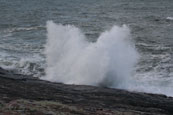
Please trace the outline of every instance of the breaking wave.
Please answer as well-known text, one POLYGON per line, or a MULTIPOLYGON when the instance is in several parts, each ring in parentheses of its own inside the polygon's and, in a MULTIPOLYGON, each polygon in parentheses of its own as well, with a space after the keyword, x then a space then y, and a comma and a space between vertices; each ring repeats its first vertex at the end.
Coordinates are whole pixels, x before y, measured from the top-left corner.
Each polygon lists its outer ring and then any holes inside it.
POLYGON ((130 30, 125 24, 121 27, 117 26, 113 26, 111 29, 101 33, 96 42, 88 42, 87 38, 82 32, 82 31, 74 26, 70 25, 66 25, 56 24, 51 21, 47 21, 47 32, 48 30, 47 36, 48 38, 45 47, 46 62, 47 66, 46 65, 45 71, 46 75, 40 78, 41 79, 68 84, 92 85, 96 86, 100 86, 125 89, 132 91, 144 92, 161 94, 165 94, 168 96, 173 96, 172 83, 167 83, 171 80, 154 75, 158 73, 151 74, 144 72, 145 73, 136 72, 135 68, 141 66, 139 65, 136 66, 139 58, 139 55, 132 41, 130 30))
POLYGON ((138 54, 135 47, 131 41, 131 37, 129 28, 125 24, 121 27, 117 26, 113 26, 111 29, 104 32, 99 36, 96 42, 92 43, 93 42, 88 42, 85 36, 81 31, 81 30, 71 25, 64 25, 58 24, 58 25, 51 21, 48 21, 47 24, 48 37, 47 42, 45 48, 46 60, 47 64, 46 71, 46 76, 42 77, 42 79, 52 81, 61 82, 67 84, 81 84, 90 85, 111 87, 126 88, 131 80, 131 76, 133 73, 134 67, 136 63, 138 58, 138 54))

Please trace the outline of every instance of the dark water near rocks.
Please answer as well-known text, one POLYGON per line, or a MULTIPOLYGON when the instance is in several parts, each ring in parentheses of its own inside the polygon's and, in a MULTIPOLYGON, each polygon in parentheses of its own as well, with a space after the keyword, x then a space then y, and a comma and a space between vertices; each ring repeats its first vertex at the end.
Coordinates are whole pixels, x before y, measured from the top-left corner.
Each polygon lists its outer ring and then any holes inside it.
POLYGON ((89 0, 85 1, 79 0, 18 0, 0 0, 0 66, 7 69, 14 69, 20 73, 27 74, 31 74, 38 77, 44 75, 44 69, 46 66, 44 51, 44 46, 46 42, 46 23, 48 20, 52 20, 57 23, 74 25, 82 30, 88 38, 88 40, 94 42, 99 35, 101 33, 114 25, 120 25, 124 24, 128 25, 131 30, 131 33, 137 49, 140 54, 140 59, 136 69, 135 78, 140 80, 144 87, 150 85, 154 87, 158 87, 163 86, 163 88, 168 88, 168 95, 173 95, 173 90, 170 89, 173 85, 173 12, 173 0, 106 0, 89 0))

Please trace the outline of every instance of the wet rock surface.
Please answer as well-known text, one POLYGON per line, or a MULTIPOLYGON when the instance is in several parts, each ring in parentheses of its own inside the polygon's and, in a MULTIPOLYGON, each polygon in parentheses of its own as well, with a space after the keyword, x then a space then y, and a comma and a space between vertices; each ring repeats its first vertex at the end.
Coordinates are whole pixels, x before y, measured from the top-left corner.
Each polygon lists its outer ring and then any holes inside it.
POLYGON ((21 114, 32 115, 62 115, 60 114, 67 115, 147 115, 173 115, 173 98, 162 95, 151 94, 143 93, 131 92, 123 90, 98 87, 82 85, 67 85, 59 83, 56 83, 45 81, 27 76, 19 75, 9 71, 4 70, 0 67, 0 115, 17 115, 21 114))

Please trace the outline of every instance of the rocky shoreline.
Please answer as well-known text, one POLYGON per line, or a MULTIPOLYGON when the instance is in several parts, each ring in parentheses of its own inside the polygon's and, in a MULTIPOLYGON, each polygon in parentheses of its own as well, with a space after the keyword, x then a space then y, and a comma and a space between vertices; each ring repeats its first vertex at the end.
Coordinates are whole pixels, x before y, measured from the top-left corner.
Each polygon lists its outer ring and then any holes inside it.
POLYGON ((4 70, 0 67, 0 115, 22 115, 20 114, 29 115, 173 115, 173 98, 162 95, 151 94, 143 93, 131 92, 123 90, 99 87, 90 86, 82 85, 67 85, 59 83, 55 83, 41 80, 39 79, 27 76, 16 74, 10 71, 4 70))

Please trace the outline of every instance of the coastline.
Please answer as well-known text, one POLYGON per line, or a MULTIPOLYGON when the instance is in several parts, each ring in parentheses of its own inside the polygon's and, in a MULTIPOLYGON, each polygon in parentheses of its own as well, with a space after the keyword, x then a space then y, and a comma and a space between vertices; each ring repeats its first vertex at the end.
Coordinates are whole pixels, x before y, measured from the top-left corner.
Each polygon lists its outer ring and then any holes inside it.
POLYGON ((27 76, 16 74, 10 71, 5 70, 1 68, 0 69, 0 115, 12 114, 17 115, 17 114, 36 115, 54 115, 58 114, 73 115, 120 115, 145 115, 143 114, 152 115, 173 115, 173 97, 168 97, 164 95, 153 94, 138 92, 131 92, 119 89, 115 89, 99 87, 90 86, 82 85, 67 85, 60 83, 54 83, 27 76))

